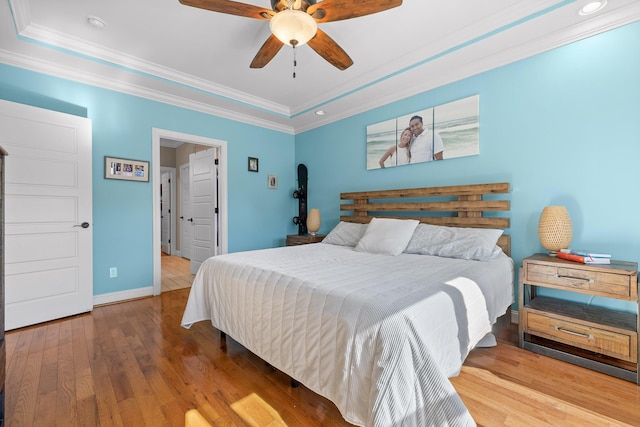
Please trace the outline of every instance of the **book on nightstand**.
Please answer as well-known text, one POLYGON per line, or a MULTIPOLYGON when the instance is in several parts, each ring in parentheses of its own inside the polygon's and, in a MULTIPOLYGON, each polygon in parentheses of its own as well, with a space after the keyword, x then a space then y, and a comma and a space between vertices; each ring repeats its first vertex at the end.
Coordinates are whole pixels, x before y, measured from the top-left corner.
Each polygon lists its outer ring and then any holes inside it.
POLYGON ((561 249, 562 252, 565 252, 580 256, 596 258, 611 258, 611 254, 601 253, 596 253, 585 250, 567 249, 561 249))
POLYGON ((556 254, 558 258, 564 259, 585 264, 610 264, 610 257, 594 256, 587 255, 585 256, 580 255, 562 250, 556 254))

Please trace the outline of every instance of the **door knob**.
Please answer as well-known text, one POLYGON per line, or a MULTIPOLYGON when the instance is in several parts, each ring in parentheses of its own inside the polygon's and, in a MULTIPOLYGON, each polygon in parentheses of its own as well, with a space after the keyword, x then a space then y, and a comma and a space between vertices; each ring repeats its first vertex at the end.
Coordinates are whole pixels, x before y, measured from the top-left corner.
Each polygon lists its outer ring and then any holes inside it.
POLYGON ((87 222, 83 222, 83 223, 78 225, 74 225, 74 227, 81 227, 85 229, 89 227, 91 225, 87 222))

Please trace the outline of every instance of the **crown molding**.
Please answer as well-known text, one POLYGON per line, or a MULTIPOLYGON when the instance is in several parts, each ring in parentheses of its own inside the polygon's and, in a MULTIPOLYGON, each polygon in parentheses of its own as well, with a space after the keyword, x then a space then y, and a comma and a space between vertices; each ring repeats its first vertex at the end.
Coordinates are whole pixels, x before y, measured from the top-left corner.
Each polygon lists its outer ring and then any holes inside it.
POLYGON ((18 0, 8 0, 9 6, 12 16, 15 28, 18 33, 28 26, 31 21, 31 16, 30 11, 26 2, 18 0))
POLYGON ((636 1, 629 5, 579 21, 569 27, 562 26, 563 19, 575 9, 575 1, 562 7, 563 1, 549 0, 531 5, 523 17, 522 11, 512 7, 484 22, 479 22, 447 39, 437 40, 418 52, 395 61, 387 61, 385 65, 358 79, 334 88, 321 99, 310 100, 296 107, 294 115, 289 108, 182 73, 58 34, 29 23, 29 12, 25 1, 9 0, 15 25, 24 43, 48 39, 38 43, 60 55, 71 55, 73 62, 89 61, 93 64, 92 68, 66 66, 52 60, 38 59, 0 49, 0 62, 26 69, 152 100, 204 113, 293 135, 310 130, 455 82, 622 26, 640 20, 640 2, 636 1), (558 30, 540 37, 521 38, 522 42, 517 42, 519 31, 539 31, 540 23, 532 17, 536 15, 558 14, 551 17, 552 22, 558 22, 558 30), (169 87, 168 92, 110 77, 114 68, 134 74, 136 79, 169 87), (330 114, 320 117, 313 113, 320 108, 328 110, 330 114), (557 5, 561 5, 549 13, 541 13, 557 5), (184 92, 193 92, 194 98, 184 96, 184 92), (105 73, 92 72, 104 66, 105 73), (206 102, 205 97, 216 98, 210 103, 206 102), (421 78, 418 74, 429 75, 429 79, 421 78), (405 64, 404 68, 397 69, 398 63, 405 64), (276 115, 272 121, 264 117, 276 115), (490 31, 486 28, 497 28, 502 30, 490 31), (463 61, 462 54, 470 55, 463 61), (227 103, 229 108, 218 106, 227 103), (331 113, 339 109, 339 114, 331 113))
POLYGON ((45 74, 131 95, 183 108, 208 114, 289 134, 294 134, 293 127, 270 121, 250 115, 213 106, 209 104, 174 95, 161 91, 148 88, 128 82, 103 76, 43 60, 16 54, 5 50, 0 49, 0 62, 20 68, 45 74))
MULTIPOLYGON (((417 46, 410 54, 388 60, 383 64, 375 69, 357 78, 335 87, 329 92, 325 94, 322 100, 318 99, 310 100, 292 108, 292 116, 301 115, 308 111, 314 111, 337 99, 341 98, 345 94, 349 94, 385 80, 407 71, 424 63, 440 59, 444 52, 454 51, 460 47, 475 40, 481 40, 494 32, 496 28, 507 28, 515 22, 535 15, 562 2, 564 0, 547 0, 531 2, 524 7, 520 5, 514 5, 486 19, 477 21, 471 25, 467 26, 447 37, 442 37, 417 46)), ((410 82, 414 89, 411 94, 415 93, 414 82, 410 82)))
MULTIPOLYGON (((340 108, 341 113, 337 115, 331 114, 313 122, 295 127, 296 133, 308 131, 409 97, 512 63, 609 31, 640 20, 640 1, 631 6, 609 12, 587 21, 580 22, 567 28, 563 28, 545 36, 510 46, 491 55, 480 55, 480 58, 470 61, 463 61, 445 66, 446 70, 429 71, 430 79, 407 78, 408 74, 429 67, 441 67, 453 58, 455 54, 464 50, 473 49, 473 44, 453 53, 415 67, 409 67, 399 74, 378 78, 377 86, 388 83, 393 85, 393 90, 387 90, 388 96, 365 96, 366 99, 356 99, 355 93, 364 93, 376 87, 364 85, 352 90, 347 96, 339 97, 328 102, 307 106, 304 115, 313 114, 316 109, 331 109, 327 105, 331 103, 348 102, 352 107, 340 108), (349 97, 355 98, 350 102, 349 97)), ((484 39, 477 42, 490 42, 490 39, 484 39)))
MULTIPOLYGON (((166 67, 109 49, 103 48, 85 41, 49 29, 38 25, 29 23, 25 24, 29 14, 26 7, 20 7, 14 14, 19 36, 26 41, 36 41, 57 49, 63 49, 66 53, 76 56, 82 56, 105 62, 119 67, 123 67, 131 71, 160 78, 172 84, 178 84, 238 103, 244 104, 286 117, 290 117, 290 109, 286 106, 268 101, 241 91, 237 91, 225 86, 216 84, 166 67), (23 12, 27 16, 22 16, 23 12)), ((23 2, 13 1, 17 3, 22 6, 23 2)))

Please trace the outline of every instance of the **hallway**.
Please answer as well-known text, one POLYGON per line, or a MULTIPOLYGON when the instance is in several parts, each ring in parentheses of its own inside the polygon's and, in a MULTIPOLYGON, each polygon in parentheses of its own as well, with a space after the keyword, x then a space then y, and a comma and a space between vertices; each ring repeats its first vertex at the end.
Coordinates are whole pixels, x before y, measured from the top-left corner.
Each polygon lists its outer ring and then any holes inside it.
POLYGON ((190 260, 177 256, 171 256, 162 252, 161 262, 162 272, 162 292, 164 292, 191 287, 195 275, 190 273, 190 260))

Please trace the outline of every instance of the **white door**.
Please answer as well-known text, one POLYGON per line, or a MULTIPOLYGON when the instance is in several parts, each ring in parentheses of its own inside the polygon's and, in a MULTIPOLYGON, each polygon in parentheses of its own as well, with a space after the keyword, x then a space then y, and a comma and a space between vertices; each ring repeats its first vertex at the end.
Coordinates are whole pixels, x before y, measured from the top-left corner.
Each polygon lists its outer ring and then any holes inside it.
POLYGON ((190 154, 190 188, 193 225, 193 243, 190 269, 192 274, 196 274, 203 261, 212 256, 216 255, 217 225, 216 220, 216 184, 217 168, 215 164, 216 148, 190 154))
POLYGON ((161 174, 161 241, 162 251, 171 256, 171 226, 172 222, 171 203, 172 198, 170 180, 170 172, 166 172, 161 174))
POLYGON ((190 260, 192 256, 193 236, 193 221, 191 211, 190 179, 189 164, 185 164, 180 167, 180 220, 181 234, 180 247, 182 257, 190 260))
POLYGON ((7 151, 5 175, 5 311, 6 331, 17 328, 89 311, 93 309, 92 256, 92 181, 91 123, 89 119, 4 101, 0 101, 0 143, 7 151))

